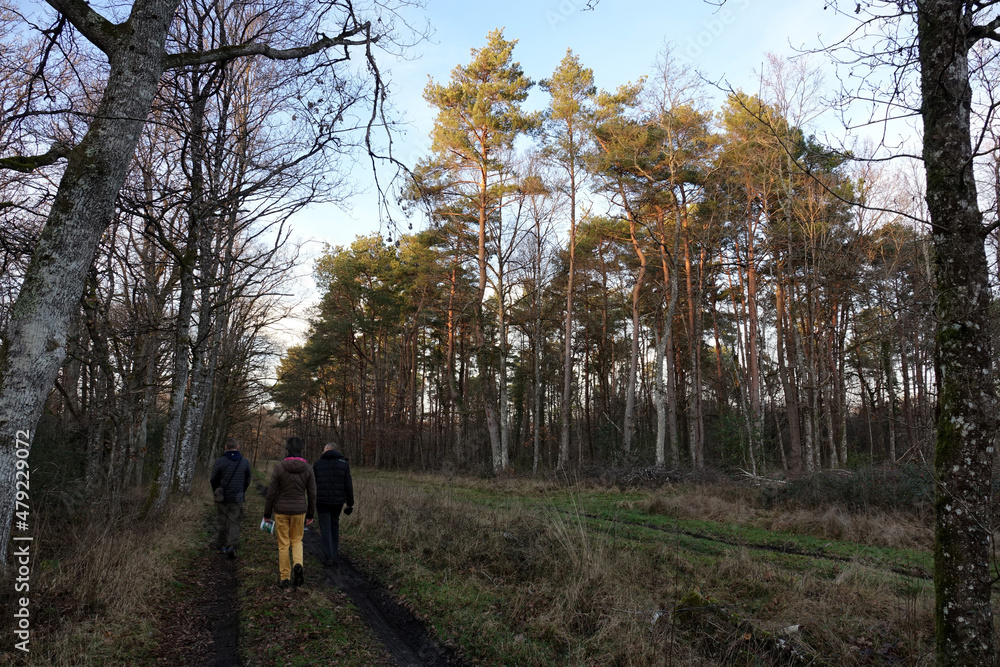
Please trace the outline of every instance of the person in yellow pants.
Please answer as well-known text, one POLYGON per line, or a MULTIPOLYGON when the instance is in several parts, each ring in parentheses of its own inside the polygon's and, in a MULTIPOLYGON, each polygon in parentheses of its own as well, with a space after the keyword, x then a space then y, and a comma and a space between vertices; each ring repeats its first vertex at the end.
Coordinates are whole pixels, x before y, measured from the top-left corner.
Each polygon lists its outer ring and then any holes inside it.
POLYGON ((286 458, 276 465, 270 476, 263 517, 269 521, 273 512, 279 551, 279 587, 300 586, 304 583, 303 552, 302 540, 304 527, 312 523, 316 505, 316 484, 312 467, 302 456, 304 444, 301 438, 293 436, 286 441, 286 458))

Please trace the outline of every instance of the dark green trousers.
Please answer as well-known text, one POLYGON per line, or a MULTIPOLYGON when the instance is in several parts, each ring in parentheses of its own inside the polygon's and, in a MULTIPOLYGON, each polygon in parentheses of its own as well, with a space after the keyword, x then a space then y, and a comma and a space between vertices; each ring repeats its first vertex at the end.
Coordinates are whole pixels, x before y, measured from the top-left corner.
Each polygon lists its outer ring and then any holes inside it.
POLYGON ((244 511, 244 504, 236 502, 215 503, 217 512, 216 523, 217 532, 216 537, 217 546, 222 547, 228 546, 237 547, 239 539, 240 527, 244 511))

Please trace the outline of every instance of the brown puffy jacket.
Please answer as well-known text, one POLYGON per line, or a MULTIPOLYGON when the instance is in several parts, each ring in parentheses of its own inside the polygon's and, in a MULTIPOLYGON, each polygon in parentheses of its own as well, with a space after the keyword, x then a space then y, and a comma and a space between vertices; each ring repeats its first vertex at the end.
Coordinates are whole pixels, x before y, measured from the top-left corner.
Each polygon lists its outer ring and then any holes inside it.
POLYGON ((278 463, 273 470, 269 482, 264 511, 265 518, 270 518, 272 513, 290 515, 306 514, 307 519, 313 518, 316 500, 316 485, 313 469, 306 460, 295 457, 289 457, 278 463))

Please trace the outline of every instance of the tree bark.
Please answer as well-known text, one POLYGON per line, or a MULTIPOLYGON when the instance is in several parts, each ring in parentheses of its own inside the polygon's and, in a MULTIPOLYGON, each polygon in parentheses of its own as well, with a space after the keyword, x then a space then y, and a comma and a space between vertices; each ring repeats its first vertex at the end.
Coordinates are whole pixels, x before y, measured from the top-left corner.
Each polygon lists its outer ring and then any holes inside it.
POLYGON ((970 118, 971 98, 968 52, 973 43, 973 4, 956 0, 925 0, 917 5, 917 40, 921 70, 923 148, 928 204, 934 240, 937 287, 937 374, 939 406, 935 463, 936 479, 935 522, 935 585, 936 665, 995 665, 990 571, 991 541, 991 481, 997 429, 997 411, 990 332, 990 294, 984 232, 973 170, 970 118))
MULTIPOLYGON (((0 353, 0 490, 0 549, 5 563, 13 511, 14 465, 19 432, 25 432, 29 443, 63 359, 70 320, 82 295, 87 274, 100 238, 113 217, 114 205, 152 103, 164 65, 164 46, 168 28, 179 0, 146 0, 136 3, 124 26, 112 26, 83 3, 71 5, 69 17, 84 35, 108 54, 110 69, 101 101, 85 136, 71 152, 47 220, 31 258, 0 353)), ((62 12, 66 9, 62 1, 50 3, 62 12)))

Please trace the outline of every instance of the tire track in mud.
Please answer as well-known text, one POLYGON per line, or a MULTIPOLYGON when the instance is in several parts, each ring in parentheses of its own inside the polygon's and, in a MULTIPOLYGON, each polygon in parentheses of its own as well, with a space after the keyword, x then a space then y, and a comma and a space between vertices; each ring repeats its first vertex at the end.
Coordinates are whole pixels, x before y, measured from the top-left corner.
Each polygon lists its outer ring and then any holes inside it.
MULTIPOLYGON (((304 551, 315 557, 317 562, 308 566, 322 568, 324 585, 340 590, 350 598, 364 621, 383 645, 385 649, 400 667, 464 667, 466 663, 456 651, 437 642, 429 633, 424 623, 409 610, 393 598, 384 588, 371 580, 348 559, 340 555, 333 566, 321 566, 322 550, 319 533, 316 522, 304 531, 303 540, 304 551)), ((266 495, 266 486, 256 481, 256 488, 262 495, 266 495)))
POLYGON ((674 535, 681 535, 695 539, 733 547, 742 547, 748 549, 843 563, 857 563, 881 571, 921 580, 933 581, 933 574, 917 566, 909 567, 890 565, 869 559, 831 554, 820 551, 804 549, 795 545, 746 542, 700 532, 654 524, 647 522, 630 521, 623 519, 611 518, 589 513, 578 513, 557 509, 558 513, 571 517, 577 516, 614 525, 622 525, 647 529, 674 535))
MULTIPOLYGON (((336 560, 335 565, 323 567, 325 584, 337 588, 347 595, 358 609, 361 616, 391 655, 401 667, 459 667, 464 664, 454 650, 440 644, 431 637, 425 625, 408 609, 395 600, 385 589, 370 580, 341 554, 336 560)), ((309 529, 302 538, 305 550, 319 561, 323 560, 319 531, 309 529)))
POLYGON ((238 642, 239 622, 235 560, 218 556, 213 566, 211 602, 208 611, 208 624, 211 629, 214 649, 213 667, 237 667, 241 665, 238 652, 238 642))
MULTIPOLYGON (((206 543, 203 551, 199 551, 192 562, 190 571, 175 576, 192 593, 173 596, 159 602, 158 624, 162 638, 154 656, 154 665, 210 665, 214 667, 240 667, 239 644, 239 601, 237 595, 236 561, 217 554, 206 543)), ((212 513, 204 518, 204 528, 214 544, 215 527, 214 507, 212 513)))

